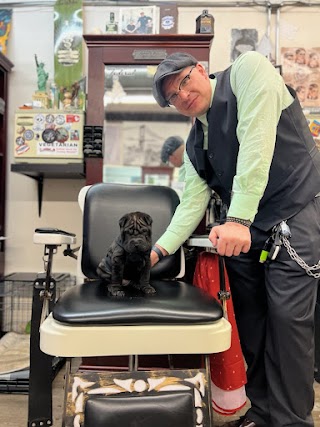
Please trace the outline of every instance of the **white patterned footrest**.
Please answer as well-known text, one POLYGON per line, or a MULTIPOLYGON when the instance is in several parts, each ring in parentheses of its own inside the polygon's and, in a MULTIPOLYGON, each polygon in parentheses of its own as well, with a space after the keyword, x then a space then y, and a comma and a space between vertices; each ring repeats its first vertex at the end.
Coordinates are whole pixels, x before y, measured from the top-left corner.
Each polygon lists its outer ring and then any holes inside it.
POLYGON ((117 424, 120 427, 129 426, 128 416, 132 419, 145 419, 144 426, 163 426, 168 425, 168 418, 171 422, 169 425, 182 425, 186 427, 211 427, 211 408, 207 381, 205 370, 199 369, 190 369, 188 370, 166 370, 129 372, 79 371, 69 376, 66 410, 64 418, 65 427, 93 426, 97 427, 117 424), (174 405, 174 409, 170 407, 170 402, 174 405), (171 417, 176 417, 174 424, 171 417))

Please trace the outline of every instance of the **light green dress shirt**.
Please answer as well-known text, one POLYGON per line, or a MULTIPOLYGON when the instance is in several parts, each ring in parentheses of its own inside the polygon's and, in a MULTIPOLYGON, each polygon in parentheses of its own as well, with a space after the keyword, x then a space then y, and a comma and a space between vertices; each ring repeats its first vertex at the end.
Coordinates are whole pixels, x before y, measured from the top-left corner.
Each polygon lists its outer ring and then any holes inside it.
MULTIPOLYGON (((277 126, 282 110, 286 108, 293 102, 293 98, 286 87, 282 77, 269 61, 261 54, 254 52, 247 52, 238 57, 232 65, 231 69, 230 80, 232 90, 237 99, 238 115, 237 136, 239 143, 239 149, 236 173, 233 182, 231 203, 228 212, 228 216, 230 216, 253 221, 258 209, 258 206, 266 187, 276 139, 277 126)), ((171 253, 175 252, 189 237, 194 231, 204 216, 212 191, 204 180, 200 178, 193 166, 185 150, 184 158, 185 172, 185 188, 179 205, 166 231, 156 243, 171 253)), ((206 115, 197 118, 201 121, 204 132, 204 149, 208 148, 208 126, 206 115)), ((213 99, 216 83, 216 79, 211 79, 212 92, 211 103, 213 99)))
POLYGON ((184 163, 179 167, 179 171, 178 178, 179 182, 184 182, 185 180, 186 171, 185 169, 185 165, 184 163))

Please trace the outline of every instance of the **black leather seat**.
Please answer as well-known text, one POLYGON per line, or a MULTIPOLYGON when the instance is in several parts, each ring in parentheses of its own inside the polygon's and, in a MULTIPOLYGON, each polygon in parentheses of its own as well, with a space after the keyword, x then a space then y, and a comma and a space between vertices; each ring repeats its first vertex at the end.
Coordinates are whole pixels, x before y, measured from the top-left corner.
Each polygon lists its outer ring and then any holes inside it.
MULTIPOLYGON (((118 355, 183 354, 209 354, 225 350, 230 347, 231 331, 230 324, 223 317, 221 306, 217 301, 189 283, 182 281, 181 260, 183 265, 183 251, 178 251, 173 255, 165 257, 152 270, 151 284, 156 288, 156 294, 152 296, 144 296, 133 290, 127 290, 125 298, 113 298, 108 295, 105 284, 97 277, 96 268, 109 246, 119 232, 118 220, 125 213, 137 210, 148 213, 153 218, 152 233, 154 243, 167 227, 179 203, 179 199, 175 191, 168 187, 143 185, 97 184, 83 190, 80 200, 84 200, 83 223, 83 237, 81 263, 85 281, 69 289, 61 296, 50 315, 42 324, 40 330, 40 346, 43 352, 52 355, 71 357, 118 355)), ((114 405, 110 400, 91 402, 93 393, 99 397, 92 389, 104 389, 101 393, 106 399, 106 387, 99 387, 106 382, 98 375, 94 380, 83 374, 67 377, 69 391, 79 390, 78 384, 82 384, 81 393, 86 395, 80 411, 71 414, 69 404, 65 419, 66 425, 73 425, 78 415, 81 422, 88 413, 84 426, 101 425, 101 415, 97 408, 109 408, 114 405), (99 412, 96 420, 93 407, 99 412), (82 386, 90 382, 91 386, 82 386)), ((197 386, 203 395, 201 404, 192 398, 192 417, 191 426, 196 425, 194 412, 199 404, 205 421, 202 426, 210 425, 210 396, 208 372, 205 372, 202 391, 201 380, 197 380, 197 386)), ((137 372, 121 379, 121 387, 124 387, 122 397, 129 398, 133 390, 127 395, 124 381, 132 381, 142 389, 135 390, 154 402, 149 385, 147 396, 143 384, 151 384, 150 377, 136 378, 137 372)), ((177 399, 184 409, 190 400, 177 395, 177 399)), ((187 388, 190 395, 190 379, 188 386, 180 385, 176 391, 180 393, 187 388)), ((168 397, 166 391, 175 389, 167 386, 162 390, 164 402, 168 397)), ((197 372, 183 372, 183 382, 189 374, 197 376, 197 372)), ((136 405, 131 402, 136 411, 142 411, 141 403, 136 405)), ((178 375, 175 371, 169 375, 178 375)), ((115 405, 118 409, 120 400, 115 405)), ((174 424, 178 425, 174 416, 174 424)))

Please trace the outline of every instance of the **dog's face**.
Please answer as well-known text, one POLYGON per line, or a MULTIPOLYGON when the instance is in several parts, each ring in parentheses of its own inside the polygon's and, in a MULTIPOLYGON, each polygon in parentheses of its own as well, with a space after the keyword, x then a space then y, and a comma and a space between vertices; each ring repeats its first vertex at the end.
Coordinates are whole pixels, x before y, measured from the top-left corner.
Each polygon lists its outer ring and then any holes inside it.
POLYGON ((148 214, 140 212, 132 212, 123 216, 119 221, 120 228, 121 234, 121 238, 123 246, 126 252, 130 253, 141 252, 146 252, 150 250, 152 245, 151 238, 151 232, 152 218, 148 214))

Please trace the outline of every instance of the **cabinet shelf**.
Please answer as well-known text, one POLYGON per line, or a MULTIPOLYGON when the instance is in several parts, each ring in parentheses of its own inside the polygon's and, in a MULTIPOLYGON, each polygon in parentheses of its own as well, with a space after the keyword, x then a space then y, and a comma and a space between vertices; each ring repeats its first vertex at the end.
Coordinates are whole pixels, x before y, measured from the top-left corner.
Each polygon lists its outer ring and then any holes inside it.
POLYGON ((69 163, 63 164, 41 163, 16 163, 11 165, 11 171, 19 173, 30 177, 36 179, 44 178, 63 179, 85 179, 84 163, 69 163))
POLYGON ((43 184, 44 178, 59 179, 85 179, 85 168, 84 163, 70 163, 62 164, 40 163, 16 163, 11 165, 11 171, 22 174, 36 180, 38 184, 38 210, 39 218, 41 215, 42 202, 43 190, 43 184))

